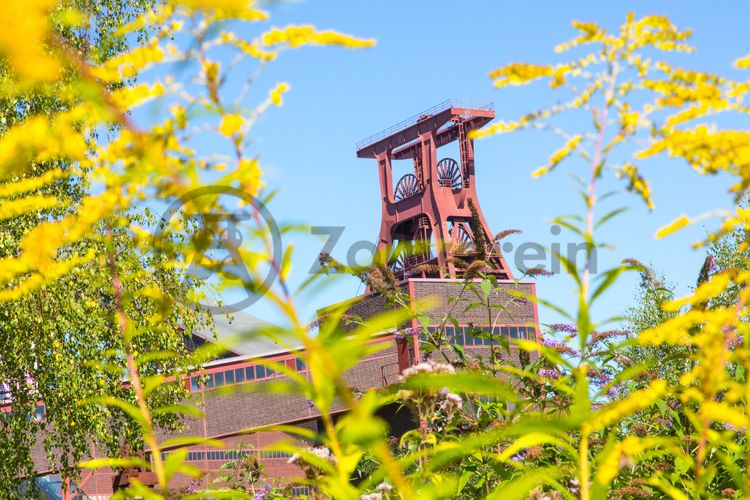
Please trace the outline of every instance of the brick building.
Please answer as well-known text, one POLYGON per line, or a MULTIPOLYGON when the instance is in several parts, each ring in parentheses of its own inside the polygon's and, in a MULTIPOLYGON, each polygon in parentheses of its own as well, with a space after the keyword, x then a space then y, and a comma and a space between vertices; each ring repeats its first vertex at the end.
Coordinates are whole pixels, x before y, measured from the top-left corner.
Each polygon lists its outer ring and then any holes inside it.
MULTIPOLYGON (((222 316, 215 317, 218 341, 230 341, 232 351, 219 359, 206 364, 186 380, 193 402, 203 411, 203 418, 186 417, 183 435, 221 439, 225 446, 220 449, 203 446, 189 447, 188 462, 208 473, 205 479, 196 484, 204 486, 215 477, 220 467, 228 461, 247 454, 255 455, 269 476, 289 481, 301 476, 300 468, 288 463, 289 456, 281 452, 269 451, 265 447, 281 439, 291 440, 299 438, 277 431, 266 431, 247 434, 247 429, 281 423, 318 430, 319 421, 316 409, 301 396, 269 394, 242 390, 249 384, 260 384, 281 376, 258 363, 259 358, 284 364, 304 376, 308 375, 305 364, 294 349, 285 348, 266 338, 241 336, 263 326, 263 322, 244 313, 234 313, 232 319, 222 316)), ((497 324, 488 327, 482 312, 476 309, 456 315, 460 327, 446 326, 446 333, 452 341, 463 345, 466 351, 473 355, 486 357, 489 349, 487 340, 472 337, 469 330, 494 328, 496 334, 508 338, 535 338, 539 330, 535 303, 515 300, 499 317, 497 324)), ((353 387, 363 390, 382 387, 398 382, 398 372, 405 367, 420 362, 419 341, 411 344, 396 340, 395 330, 375 336, 371 341, 388 344, 383 350, 364 359, 347 373, 347 381, 353 387)), ((425 300, 430 304, 431 329, 436 328, 450 308, 450 298, 460 294, 462 283, 458 280, 416 279, 402 281, 402 288, 414 301, 425 300)), ((114 472, 106 470, 84 472, 78 484, 71 484, 72 494, 69 498, 107 499, 113 492, 114 472)), ((50 498, 63 498, 61 479, 51 471, 41 446, 35 454, 39 476, 37 482, 50 498)), ((349 305, 349 312, 365 319, 385 309, 384 299, 376 294, 367 294, 349 305)), ((410 426, 410 415, 390 408, 383 415, 397 434, 410 426)), ((503 287, 515 287, 526 293, 534 294, 534 284, 506 282, 503 287)), ((192 338, 195 346, 212 340, 211 333, 199 332, 192 338)), ((170 485, 176 488, 187 487, 194 481, 187 477, 178 477, 170 485)), ((493 300, 499 302, 506 299, 500 290, 493 300)), ((334 412, 346 411, 342 406, 334 412)), ((174 451, 167 449, 165 455, 174 451)))

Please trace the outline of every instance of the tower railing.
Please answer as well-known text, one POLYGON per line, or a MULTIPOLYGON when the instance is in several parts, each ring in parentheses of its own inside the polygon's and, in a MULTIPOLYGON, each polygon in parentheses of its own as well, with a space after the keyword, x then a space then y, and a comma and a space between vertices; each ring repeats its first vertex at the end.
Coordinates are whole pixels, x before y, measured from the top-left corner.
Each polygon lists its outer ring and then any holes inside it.
POLYGON ((362 149, 417 123, 424 117, 434 115, 452 107, 483 110, 494 110, 494 104, 492 103, 482 105, 453 99, 448 99, 383 130, 375 134, 357 142, 355 146, 357 150, 362 149))

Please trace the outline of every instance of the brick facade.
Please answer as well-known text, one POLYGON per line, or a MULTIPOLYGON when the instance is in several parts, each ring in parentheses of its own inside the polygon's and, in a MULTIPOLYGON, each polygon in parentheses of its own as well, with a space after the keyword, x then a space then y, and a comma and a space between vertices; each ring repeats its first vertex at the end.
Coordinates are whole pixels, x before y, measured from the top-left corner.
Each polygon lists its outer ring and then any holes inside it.
MULTIPOLYGON (((269 476, 289 480, 300 477, 301 469, 287 463, 288 456, 265 449, 281 439, 299 442, 298 437, 277 431, 249 431, 255 428, 282 423, 306 428, 315 431, 319 430, 319 414, 302 396, 273 394, 257 391, 269 378, 228 382, 224 374, 221 387, 193 386, 189 378, 186 382, 191 389, 190 401, 203 411, 203 417, 186 417, 179 435, 208 437, 221 439, 225 446, 219 450, 205 446, 189 447, 189 462, 208 473, 199 486, 205 486, 216 477, 218 469, 230 459, 232 450, 242 449, 255 454, 269 476)), ((465 305, 452 306, 452 298, 461 296, 473 301, 473 295, 460 280, 411 279, 402 283, 402 291, 409 296, 413 304, 420 303, 426 304, 425 312, 434 324, 439 324, 449 312, 463 325, 481 326, 488 323, 486 310, 479 308, 464 312, 465 305)), ((363 359, 345 374, 345 381, 356 390, 379 388, 399 381, 399 359, 404 367, 404 347, 400 356, 393 330, 371 340, 384 346, 382 350, 363 359)), ((535 292, 533 283, 502 282, 500 289, 492 295, 492 303, 502 305, 508 310, 496 311, 496 325, 526 325, 538 332, 536 304, 532 301, 513 296, 504 290, 514 290, 533 296, 535 292)), ((84 473, 80 489, 92 498, 105 498, 112 494, 113 471, 104 470, 94 473, 84 473)), ((371 293, 346 305, 348 313, 365 320, 390 308, 383 297, 371 293)), ((244 356, 210 363, 199 375, 216 377, 220 373, 241 373, 256 364, 257 359, 244 356)), ((384 415, 391 423, 396 435, 411 426, 410 417, 404 411, 385 409, 384 415)), ((295 367, 295 353, 283 352, 266 356, 265 359, 295 367)), ((471 356, 489 357, 489 346, 465 346, 471 356)), ((420 351, 413 346, 415 338, 407 348, 410 352, 406 365, 420 361, 420 351)), ((35 454, 39 471, 50 469, 40 448, 35 454)), ((186 487, 194 481, 187 477, 177 477, 170 486, 176 488, 186 487)), ((518 363, 516 347, 511 350, 511 362, 518 363)), ((299 374, 310 377, 304 366, 297 365, 299 374)), ((344 412, 344 406, 337 405, 333 412, 344 412)), ((165 440, 173 436, 165 432, 160 439, 165 440)), ((416 321, 402 327, 417 326, 416 321)), ((273 374, 271 380, 281 375, 273 374)))
MULTIPOLYGON (((412 278, 401 284, 401 292, 409 297, 413 304, 423 303, 422 311, 430 318, 439 321, 446 315, 450 314, 463 324, 473 323, 478 325, 487 324, 488 320, 486 309, 478 308, 464 312, 463 310, 468 303, 477 299, 462 280, 412 278), (455 298, 459 300, 459 305, 453 306, 455 298)), ((496 316, 497 324, 538 324, 537 308, 534 301, 510 294, 510 292, 531 297, 536 297, 535 282, 498 281, 499 289, 492 293, 491 300, 492 305, 501 305, 507 309, 496 316)), ((394 309, 394 305, 389 305, 383 296, 372 293, 360 297, 350 303, 343 303, 321 311, 321 314, 334 307, 345 306, 348 314, 363 319, 370 318, 385 311, 394 309)), ((468 286, 479 289, 480 281, 470 281, 468 286)))
MULTIPOLYGON (((300 443, 298 436, 277 431, 264 431, 248 433, 250 429, 282 423, 306 428, 317 432, 319 428, 319 412, 309 406, 305 397, 294 395, 269 394, 258 390, 268 381, 262 380, 224 386, 220 388, 207 389, 203 386, 191 395, 190 401, 203 411, 203 417, 186 417, 183 421, 184 427, 177 433, 161 433, 160 438, 161 442, 177 435, 219 438, 224 446, 219 449, 206 446, 188 447, 190 462, 208 474, 196 484, 204 487, 217 477, 219 468, 230 459, 229 451, 241 448, 254 454, 263 465, 267 475, 282 480, 291 480, 301 477, 301 470, 297 466, 288 464, 288 454, 263 450, 281 439, 300 443)), ((392 336, 383 336, 372 341, 385 345, 380 351, 365 358, 345 373, 345 380, 352 387, 363 391, 368 389, 382 387, 395 381, 398 372, 396 344, 392 336)), ((114 474, 110 469, 84 473, 81 482, 81 491, 93 498, 106 498, 112 494, 112 481, 114 474)), ((206 369, 207 374, 247 367, 254 360, 242 359, 227 359, 206 369)), ((194 483, 193 479, 186 476, 175 477, 170 484, 170 488, 185 488, 194 483)), ((288 352, 266 358, 279 363, 289 358, 288 352)), ((39 457, 38 470, 43 471, 49 468, 42 453, 39 457)), ((333 407, 334 412, 344 412, 344 406, 339 404, 333 407)), ((309 377, 309 373, 302 371, 303 376, 309 377)), ((275 374, 270 380, 281 377, 275 374)), ((169 453, 175 450, 164 450, 169 453)))

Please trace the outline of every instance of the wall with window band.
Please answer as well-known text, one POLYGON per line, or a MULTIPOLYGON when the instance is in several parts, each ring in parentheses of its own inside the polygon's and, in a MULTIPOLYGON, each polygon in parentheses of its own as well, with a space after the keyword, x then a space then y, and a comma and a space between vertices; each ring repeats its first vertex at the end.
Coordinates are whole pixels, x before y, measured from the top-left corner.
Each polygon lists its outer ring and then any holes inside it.
MULTIPOLYGON (((189 451, 186 460, 189 461, 219 461, 224 462, 232 460, 238 460, 250 456, 254 456, 263 459, 288 459, 292 456, 290 453, 272 450, 227 450, 205 451, 189 451)), ((161 452, 162 460, 166 460, 169 454, 168 452, 161 452)))
MULTIPOLYGON (((219 369, 214 369, 204 375, 200 374, 192 375, 189 379, 189 388, 192 393, 219 388, 225 386, 266 380, 281 376, 265 365, 251 363, 240 366, 233 364, 231 368, 219 369)), ((484 347, 492 344, 487 334, 491 332, 493 337, 508 339, 536 339, 536 328, 528 325, 500 325, 492 327, 484 326, 479 327, 471 325, 463 326, 457 326, 452 325, 444 327, 446 337, 449 343, 470 347, 484 347)), ((303 373, 307 371, 306 363, 300 358, 296 356, 272 360, 298 372, 303 373)), ((428 332, 433 334, 439 331, 439 326, 428 327, 428 332)), ((427 334, 421 334, 421 340, 427 340, 427 334)))
MULTIPOLYGON (((276 377, 281 376, 265 365, 255 364, 243 364, 239 367, 233 363, 232 368, 220 369, 213 369, 204 375, 194 375, 189 378, 189 388, 191 392, 200 392, 202 388, 206 390, 215 389, 227 385, 231 385, 270 379, 276 377)), ((296 356, 291 358, 269 360, 285 365, 289 368, 301 373, 308 370, 303 360, 296 356)))
MULTIPOLYGON (((494 337, 508 339, 527 339, 532 340, 536 339, 536 328, 532 326, 522 325, 501 325, 492 327, 460 326, 456 327, 453 325, 444 327, 446 339, 450 343, 470 347, 488 346, 492 344, 488 334, 490 334, 494 337)), ((432 326, 427 328, 428 332, 432 334, 440 332, 440 326, 432 326)), ((420 336, 420 340, 427 340, 427 334, 423 333, 420 336)))

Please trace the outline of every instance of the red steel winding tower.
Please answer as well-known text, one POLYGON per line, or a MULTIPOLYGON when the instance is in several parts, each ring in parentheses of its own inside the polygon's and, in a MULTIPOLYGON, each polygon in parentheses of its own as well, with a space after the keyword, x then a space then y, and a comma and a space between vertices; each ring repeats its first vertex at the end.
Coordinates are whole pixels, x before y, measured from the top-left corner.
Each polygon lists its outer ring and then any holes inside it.
POLYGON ((377 247, 379 255, 390 255, 389 262, 397 280, 412 277, 461 277, 463 267, 473 261, 482 252, 477 252, 476 241, 484 242, 486 260, 491 266, 490 272, 504 280, 513 279, 512 274, 479 207, 475 185, 474 144, 468 133, 485 125, 495 117, 493 104, 477 107, 464 106, 449 100, 357 143, 357 157, 362 158, 375 158, 378 164, 382 199, 382 221, 377 247), (407 173, 394 184, 392 161, 412 159, 414 173, 407 173), (439 158, 440 148, 454 141, 458 141, 459 159, 439 158))

